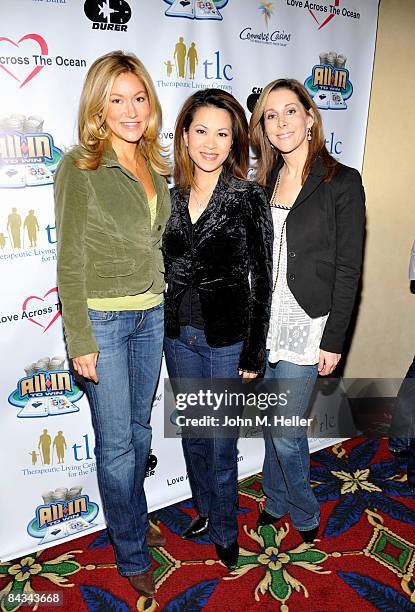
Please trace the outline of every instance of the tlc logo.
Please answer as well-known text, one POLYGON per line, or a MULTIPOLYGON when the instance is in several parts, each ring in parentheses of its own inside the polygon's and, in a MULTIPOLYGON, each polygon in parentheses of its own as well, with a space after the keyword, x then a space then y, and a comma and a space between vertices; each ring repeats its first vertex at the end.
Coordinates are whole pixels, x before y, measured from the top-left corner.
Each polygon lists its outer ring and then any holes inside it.
POLYGON ((197 43, 194 41, 189 42, 180 35, 171 51, 171 57, 164 62, 166 69, 166 74, 168 78, 172 78, 191 81, 195 80, 198 72, 199 63, 203 65, 203 75, 206 80, 220 80, 225 79, 227 82, 233 80, 232 71, 232 65, 223 63, 219 50, 213 53, 213 57, 199 61, 200 55, 200 50, 197 43))
POLYGON ((221 52, 217 51, 214 53, 215 59, 213 62, 206 60, 203 63, 205 70, 205 78, 209 80, 209 79, 213 79, 222 80, 222 75, 225 80, 229 81, 233 80, 232 71, 232 65, 228 64, 221 65, 220 54, 221 52), (213 66, 212 72, 207 66, 213 66))
POLYGON ((52 226, 49 224, 45 229, 47 236, 47 240, 49 244, 54 244, 57 242, 56 231, 56 225, 52 226))
POLYGON ((95 449, 90 444, 89 435, 84 433, 83 438, 83 442, 79 444, 76 443, 72 445, 73 454, 74 460, 78 462, 80 461, 91 460, 95 458, 95 449))
POLYGON ((334 132, 333 131, 328 135, 330 136, 326 137, 324 142, 326 147, 328 151, 331 155, 341 155, 343 151, 343 143, 341 140, 337 140, 334 132))

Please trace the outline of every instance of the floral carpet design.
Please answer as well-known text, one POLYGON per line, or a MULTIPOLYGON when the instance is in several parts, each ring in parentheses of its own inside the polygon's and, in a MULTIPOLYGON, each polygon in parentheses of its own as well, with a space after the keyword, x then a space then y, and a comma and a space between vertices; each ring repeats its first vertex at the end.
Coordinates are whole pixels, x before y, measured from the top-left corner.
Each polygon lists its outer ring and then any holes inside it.
POLYGON ((189 612, 221 610, 238 611, 242 609, 287 612, 323 612, 380 610, 390 612, 413 612, 415 608, 415 583, 413 574, 415 563, 415 499, 407 485, 404 464, 389 455, 385 441, 360 439, 346 442, 312 455, 311 481, 321 506, 321 528, 317 539, 311 544, 303 543, 287 515, 278 524, 257 528, 256 519, 264 504, 260 474, 246 478, 239 483, 240 555, 236 569, 230 573, 217 559, 208 535, 186 542, 179 536, 195 513, 189 501, 157 511, 152 518, 166 536, 167 546, 151 549, 157 592, 154 598, 139 597, 116 571, 113 552, 106 531, 89 535, 74 541, 9 562, 0 563, 0 593, 1 611, 6 612, 29 608, 22 605, 24 594, 34 610, 48 609, 40 602, 35 603, 34 595, 59 594, 61 611, 70 612, 146 611, 189 612))

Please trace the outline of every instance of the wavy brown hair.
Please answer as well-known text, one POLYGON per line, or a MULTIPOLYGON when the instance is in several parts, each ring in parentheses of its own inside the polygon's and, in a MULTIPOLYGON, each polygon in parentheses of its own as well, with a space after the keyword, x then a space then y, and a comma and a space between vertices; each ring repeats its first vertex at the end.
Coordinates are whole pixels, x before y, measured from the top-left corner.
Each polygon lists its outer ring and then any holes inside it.
POLYGON ((110 142, 112 132, 106 124, 106 116, 108 111, 110 96, 114 81, 119 75, 126 73, 135 74, 144 84, 149 101, 150 113, 147 127, 136 147, 151 164, 155 171, 163 175, 169 174, 168 162, 162 154, 164 150, 158 139, 158 133, 161 126, 162 116, 161 107, 151 78, 143 63, 133 54, 120 51, 114 51, 100 57, 94 61, 87 73, 81 94, 78 117, 78 136, 79 142, 85 150, 76 164, 79 168, 90 170, 97 169, 101 162, 103 153, 110 142))
POLYGON ((319 155, 326 167, 325 181, 329 181, 335 174, 338 162, 329 154, 325 146, 322 119, 317 107, 304 86, 296 79, 278 79, 269 83, 263 90, 253 110, 249 126, 252 146, 255 154, 256 166, 256 175, 255 179, 260 185, 265 186, 272 169, 277 163, 280 154, 278 150, 273 148, 265 133, 264 120, 264 111, 269 94, 276 89, 288 89, 295 94, 307 113, 313 117, 314 123, 312 127, 312 138, 309 142, 309 150, 302 174, 302 183, 303 185, 310 171, 311 165, 319 155))
POLYGON ((189 97, 182 106, 176 122, 174 142, 174 183, 184 190, 195 186, 194 177, 194 163, 190 157, 185 143, 183 134, 188 131, 196 111, 203 107, 213 107, 226 110, 230 114, 232 125, 232 146, 228 156, 223 165, 227 174, 245 180, 247 175, 249 160, 248 124, 243 108, 233 95, 220 89, 211 88, 198 91, 189 97))

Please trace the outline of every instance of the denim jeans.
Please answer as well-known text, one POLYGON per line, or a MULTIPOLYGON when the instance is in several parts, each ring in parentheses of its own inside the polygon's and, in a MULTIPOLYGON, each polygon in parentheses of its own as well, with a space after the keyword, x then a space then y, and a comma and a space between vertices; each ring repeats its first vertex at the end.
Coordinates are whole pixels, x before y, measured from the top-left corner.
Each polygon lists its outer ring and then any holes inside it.
POLYGON ((146 539, 148 525, 146 500, 143 486, 151 441, 150 414, 160 370, 162 351, 164 318, 162 304, 147 310, 137 311, 105 311, 89 310, 93 331, 100 349, 97 367, 98 384, 88 381, 87 389, 96 441, 97 476, 106 520, 116 557, 119 573, 125 576, 140 574, 148 570, 151 565, 146 539))
MULTIPOLYGON (((306 434, 299 437, 272 437, 264 432, 265 442, 265 456, 263 470, 263 490, 267 498, 265 509, 270 514, 279 519, 289 511, 294 527, 298 530, 308 530, 319 525, 320 511, 319 504, 310 485, 310 462, 308 441, 306 434)), ((317 365, 303 366, 284 361, 279 361, 274 368, 267 364, 265 378, 279 380, 285 385, 285 379, 295 379, 287 396, 287 405, 280 408, 278 414, 285 417, 299 416, 301 419, 306 414, 317 375, 317 365)))
POLYGON ((391 423, 391 430, 395 432, 394 436, 389 438, 389 449, 393 452, 406 451, 410 452, 411 434, 414 430, 415 414, 415 357, 408 370, 399 390, 395 403, 395 407, 391 423), (408 433, 407 436, 403 437, 406 429, 408 433), (397 435, 396 432, 402 433, 402 437, 397 435))
MULTIPOLYGON (((237 516, 238 499, 237 492, 237 438, 182 438, 183 450, 194 504, 199 515, 203 517, 209 517, 209 533, 212 541, 223 546, 228 546, 236 541, 238 533, 237 516)), ((218 348, 210 347, 207 342, 204 331, 190 326, 181 326, 180 335, 176 340, 165 337, 164 346, 167 367, 170 378, 238 378, 238 365, 242 342, 218 348)))

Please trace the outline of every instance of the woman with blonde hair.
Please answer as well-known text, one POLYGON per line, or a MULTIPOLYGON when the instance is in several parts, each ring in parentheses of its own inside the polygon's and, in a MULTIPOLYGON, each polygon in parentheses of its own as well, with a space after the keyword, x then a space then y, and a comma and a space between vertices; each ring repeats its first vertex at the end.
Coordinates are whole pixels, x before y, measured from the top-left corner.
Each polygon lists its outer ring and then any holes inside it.
MULTIPOLYGON (((265 377, 280 383, 285 392, 288 387, 287 404, 283 409, 283 416, 302 418, 307 410, 317 375, 331 375, 340 359, 355 300, 361 271, 365 208, 363 188, 359 172, 336 161, 326 150, 320 113, 303 85, 294 79, 277 79, 264 88, 251 116, 250 132, 257 159, 256 180, 266 188, 274 223, 273 272, 273 294, 269 332, 267 340, 268 357, 265 377)), ((265 507, 258 520, 258 525, 275 523, 289 511, 294 526, 305 542, 312 542, 318 531, 320 516, 319 505, 310 485, 308 441, 303 431, 294 429, 290 437, 274 431, 265 437, 265 458, 263 472, 263 488, 267 498, 265 507)))
POLYGON ((78 374, 85 379, 96 440, 97 472, 103 507, 119 570, 139 593, 151 596, 155 591, 148 546, 162 544, 165 538, 148 524, 146 499, 143 486, 151 441, 150 412, 160 370, 163 336, 163 301, 164 281, 161 248, 161 236, 170 213, 170 201, 165 177, 168 170, 157 135, 161 124, 161 110, 150 75, 135 55, 116 51, 98 58, 87 73, 81 97, 78 121, 79 145, 65 155, 58 168, 55 179, 56 218, 58 237, 58 281, 68 353, 78 374))

